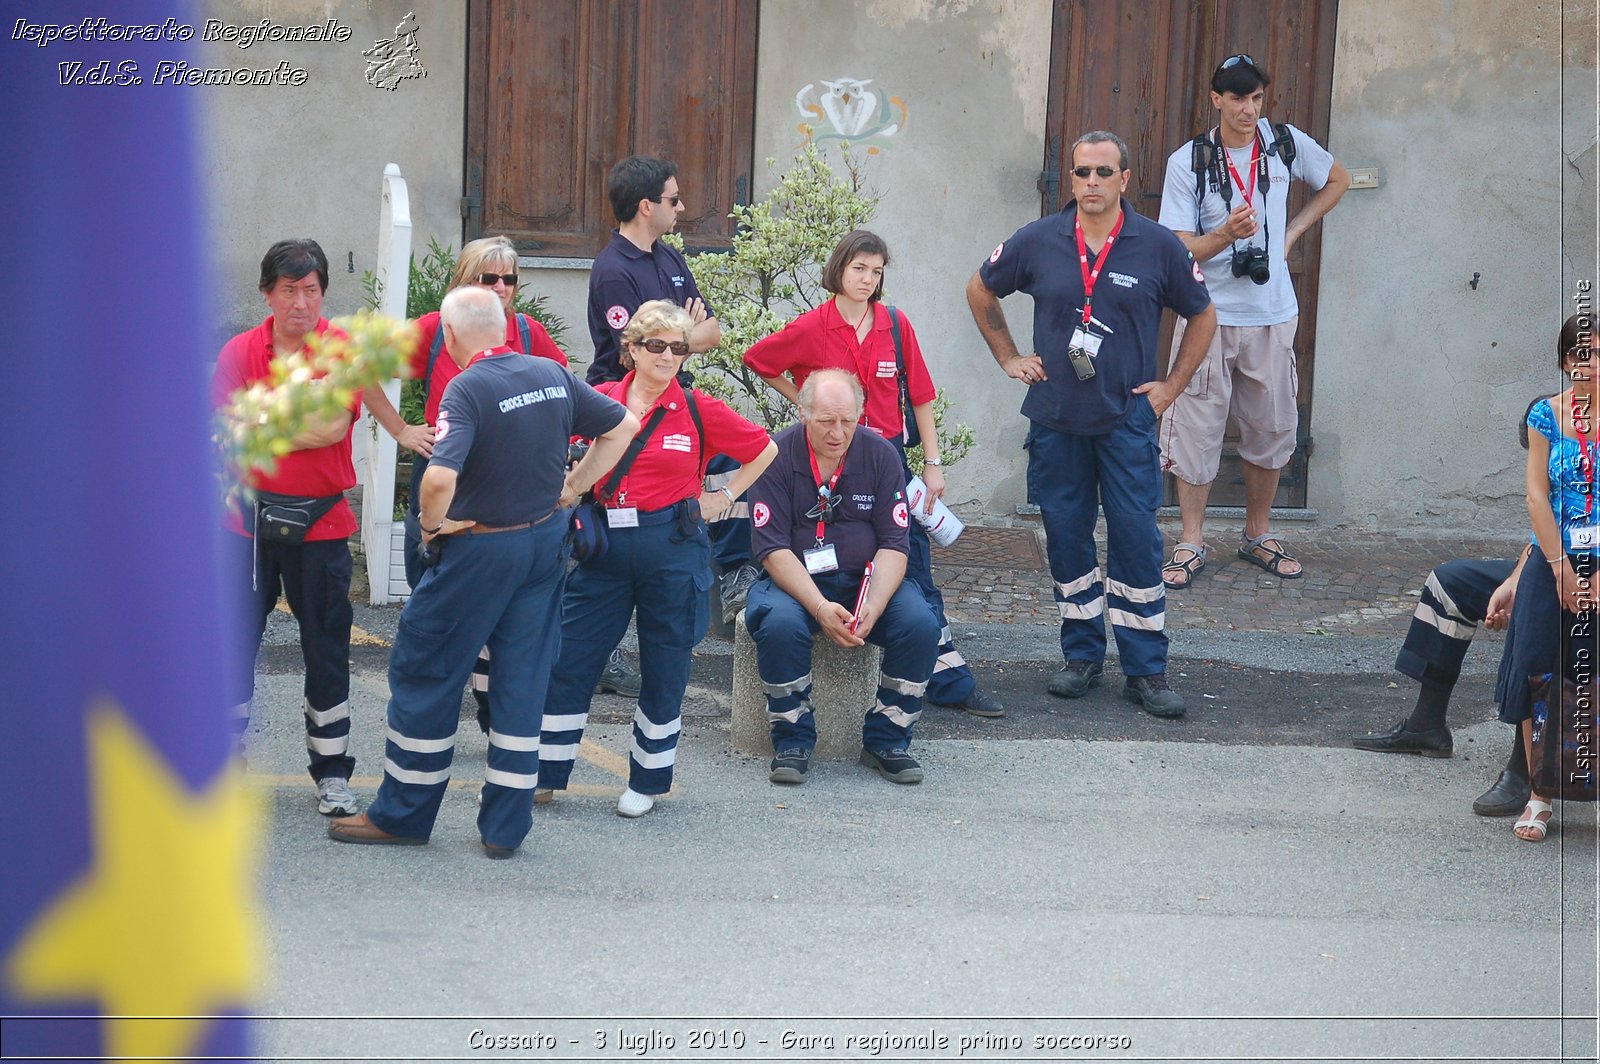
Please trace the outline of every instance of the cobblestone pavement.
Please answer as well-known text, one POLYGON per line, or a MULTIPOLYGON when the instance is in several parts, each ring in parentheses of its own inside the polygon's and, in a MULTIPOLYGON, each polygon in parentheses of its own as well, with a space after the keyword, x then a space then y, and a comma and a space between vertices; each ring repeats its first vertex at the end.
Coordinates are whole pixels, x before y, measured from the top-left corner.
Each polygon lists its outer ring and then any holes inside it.
MULTIPOLYGON (((1209 561, 1190 589, 1167 593, 1168 626, 1188 630, 1380 636, 1402 633, 1430 568, 1457 557, 1505 558, 1514 556, 1523 544, 1517 539, 1445 537, 1292 524, 1283 526, 1283 544, 1305 566, 1304 578, 1282 581, 1236 556, 1239 524, 1208 524, 1209 561)), ((1037 524, 1018 518, 1003 526, 969 527, 952 550, 934 548, 934 566, 952 623, 1054 623, 1059 618, 1043 553, 1043 532, 1037 524)), ((1162 520, 1169 556, 1178 532, 1177 521, 1162 520)), ((1104 525, 1096 533, 1104 564, 1104 525)))

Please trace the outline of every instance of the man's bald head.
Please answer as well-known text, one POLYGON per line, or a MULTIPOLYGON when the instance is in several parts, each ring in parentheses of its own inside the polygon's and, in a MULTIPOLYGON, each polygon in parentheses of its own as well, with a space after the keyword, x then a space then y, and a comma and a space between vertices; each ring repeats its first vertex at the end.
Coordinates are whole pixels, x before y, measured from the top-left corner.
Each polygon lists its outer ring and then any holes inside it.
POLYGON ((492 290, 475 286, 455 288, 447 293, 441 305, 440 317, 446 346, 453 360, 462 368, 479 352, 503 346, 506 335, 506 317, 500 299, 492 290))

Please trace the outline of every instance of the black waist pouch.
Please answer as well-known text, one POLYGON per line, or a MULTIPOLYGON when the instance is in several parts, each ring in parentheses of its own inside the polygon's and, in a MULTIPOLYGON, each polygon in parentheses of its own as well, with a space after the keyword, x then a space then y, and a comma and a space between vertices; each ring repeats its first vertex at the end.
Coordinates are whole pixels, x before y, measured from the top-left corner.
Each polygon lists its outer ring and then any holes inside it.
POLYGON ((255 512, 255 536, 263 541, 290 545, 302 542, 311 528, 343 498, 342 493, 324 497, 302 497, 262 491, 257 493, 255 512))

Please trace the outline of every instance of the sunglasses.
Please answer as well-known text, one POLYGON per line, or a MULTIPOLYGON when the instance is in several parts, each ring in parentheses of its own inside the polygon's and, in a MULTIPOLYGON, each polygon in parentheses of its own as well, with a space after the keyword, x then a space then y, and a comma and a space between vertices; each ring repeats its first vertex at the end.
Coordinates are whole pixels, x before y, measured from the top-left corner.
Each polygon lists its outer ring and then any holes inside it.
POLYGON ((842 498, 842 494, 834 493, 825 485, 819 485, 818 490, 818 503, 805 514, 806 518, 831 523, 834 512, 842 498))
POLYGON ((690 351, 689 344, 685 341, 669 341, 659 338, 651 338, 651 339, 633 342, 634 346, 643 348, 653 354, 659 354, 669 349, 674 355, 682 357, 688 355, 690 351))
POLYGON ((1084 166, 1076 166, 1070 172, 1080 179, 1087 178, 1093 173, 1104 179, 1110 178, 1119 172, 1116 168, 1106 165, 1101 165, 1096 167, 1084 166))
POLYGON ((670 196, 662 196, 655 202, 668 203, 675 208, 681 205, 681 196, 676 194, 670 196))
POLYGON ((477 279, 478 283, 486 287, 491 287, 498 281, 503 282, 506 287, 515 288, 518 282, 518 273, 501 274, 485 272, 480 274, 477 279))
POLYGON ((1226 59, 1218 66, 1218 71, 1230 69, 1238 65, 1242 64, 1259 69, 1257 62, 1250 56, 1246 54, 1237 54, 1226 59))

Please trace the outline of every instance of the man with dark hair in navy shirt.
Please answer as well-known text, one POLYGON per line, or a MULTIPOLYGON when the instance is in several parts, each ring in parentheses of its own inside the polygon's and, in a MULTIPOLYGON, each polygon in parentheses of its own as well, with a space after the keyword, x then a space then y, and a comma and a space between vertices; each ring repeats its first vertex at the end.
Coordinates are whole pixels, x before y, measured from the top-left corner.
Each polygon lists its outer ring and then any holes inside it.
POLYGON ((428 841, 449 777, 461 695, 480 648, 488 645, 495 665, 490 697, 492 721, 478 828, 488 857, 511 857, 530 829, 544 700, 560 641, 560 608, 566 565, 560 505, 569 504, 619 459, 640 424, 622 405, 600 394, 553 361, 522 356, 506 346, 504 310, 491 290, 467 286, 448 293, 440 310, 446 349, 463 371, 447 387, 440 407, 433 454, 418 499, 423 538, 432 562, 404 608, 390 657, 388 721, 384 780, 367 814, 333 821, 329 837, 347 843, 418 845, 428 841), (587 457, 566 472, 568 441, 574 433, 595 438, 587 457))
POLYGON ((767 571, 749 590, 745 621, 755 642, 775 754, 768 773, 772 783, 804 783, 816 737, 812 706, 811 646, 819 630, 840 647, 872 643, 884 649, 875 703, 864 716, 862 762, 892 782, 906 784, 921 783, 923 770, 907 751, 937 654, 940 627, 917 586, 903 581, 907 566, 909 517, 900 455, 888 441, 871 432, 856 432, 865 396, 857 379, 840 369, 813 372, 799 393, 802 422, 774 436, 779 453, 750 491, 753 552, 767 571))
POLYGON ((719 323, 706 305, 682 254, 660 239, 673 230, 684 207, 678 187, 675 164, 650 157, 631 156, 618 162, 608 174, 608 193, 618 225, 608 245, 595 257, 590 276, 588 323, 596 354, 585 376, 590 385, 623 378, 624 372, 620 362, 620 334, 640 305, 653 299, 665 299, 689 310, 695 322, 689 338, 691 353, 713 349, 722 338, 719 323))
MULTIPOLYGON (((615 164, 607 176, 607 193, 618 224, 608 245, 597 255, 591 268, 587 318, 595 353, 585 377, 590 384, 621 380, 625 373, 620 361, 620 334, 643 303, 660 298, 688 309, 695 323, 688 337, 692 353, 708 351, 721 341, 721 329, 712 309, 704 301, 683 255, 660 239, 673 230, 684 207, 673 162, 646 156, 630 156, 615 164)), ((740 601, 757 574, 750 564, 749 525, 742 498, 728 517, 710 525, 716 568, 726 575, 723 599, 725 620, 731 619, 735 599, 740 601)), ((619 651, 613 653, 598 687, 635 698, 640 692, 640 675, 624 663, 619 651)), ((711 490, 715 489, 739 463, 718 454, 708 463, 711 490)))
POLYGON ((994 250, 967 285, 968 302, 994 358, 1008 375, 1030 386, 1021 409, 1029 421, 1028 495, 1040 508, 1061 622, 1061 644, 1066 665, 1048 685, 1049 693, 1068 698, 1082 697, 1101 675, 1106 648, 1103 613, 1110 616, 1126 681, 1125 696, 1158 717, 1182 716, 1184 700, 1167 685, 1162 536, 1155 519, 1163 483, 1158 466, 1157 419, 1188 382, 1209 344, 1217 320, 1199 268, 1173 232, 1137 214, 1122 196, 1130 177, 1126 145, 1117 136, 1100 130, 1080 137, 1071 152, 1074 205, 1022 228, 994 250), (1034 297, 1033 353, 1023 356, 1010 334, 999 298, 1019 290, 1034 297), (1157 339, 1163 306, 1190 320, 1169 377, 1155 381, 1157 339), (1104 508, 1107 526, 1107 561, 1103 580, 1093 537, 1097 506, 1104 508))

